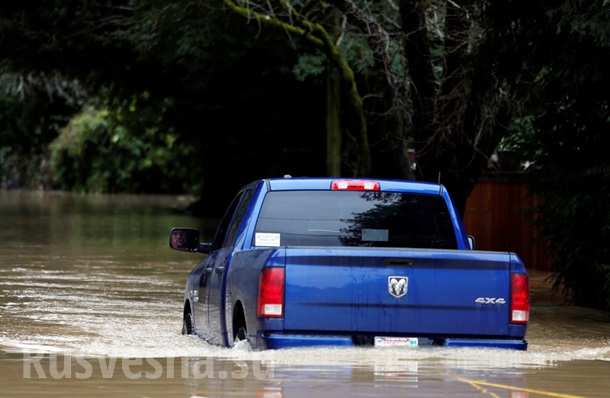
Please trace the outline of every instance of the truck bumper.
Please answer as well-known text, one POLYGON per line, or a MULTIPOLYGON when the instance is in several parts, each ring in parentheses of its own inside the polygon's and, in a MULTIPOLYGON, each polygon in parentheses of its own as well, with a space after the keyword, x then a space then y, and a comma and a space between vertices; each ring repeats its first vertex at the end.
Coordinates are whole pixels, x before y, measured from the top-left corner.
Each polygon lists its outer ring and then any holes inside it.
POLYGON ((526 340, 521 340, 517 339, 513 340, 493 339, 464 339, 462 338, 458 339, 448 338, 450 339, 445 339, 442 345, 446 347, 467 347, 490 348, 495 348, 519 350, 527 350, 528 344, 526 340))
MULTIPOLYGON (((271 333, 261 335, 264 348, 275 349, 304 347, 327 346, 355 346, 351 336, 333 335, 316 335, 271 333)), ((488 348, 494 348, 520 350, 527 350, 527 341, 520 339, 512 339, 508 340, 500 339, 483 339, 447 338, 436 342, 445 347, 465 347, 488 348)))
POLYGON ((262 338, 267 349, 273 349, 304 347, 317 346, 353 346, 352 338, 348 336, 312 335, 296 335, 288 334, 272 333, 270 334, 265 334, 262 338))

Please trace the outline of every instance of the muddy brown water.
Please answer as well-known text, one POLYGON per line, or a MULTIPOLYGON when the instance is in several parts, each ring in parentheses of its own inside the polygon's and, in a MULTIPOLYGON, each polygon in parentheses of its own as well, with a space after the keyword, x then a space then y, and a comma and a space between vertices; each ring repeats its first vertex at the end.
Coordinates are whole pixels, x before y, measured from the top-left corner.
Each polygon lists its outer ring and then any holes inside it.
POLYGON ((98 397, 274 397, 406 396, 503 397, 610 397, 610 322, 606 313, 562 304, 541 293, 545 286, 537 287, 528 338, 531 348, 526 352, 483 349, 397 348, 300 349, 252 352, 245 347, 229 349, 211 346, 196 338, 180 335, 182 294, 185 277, 197 261, 196 255, 171 252, 167 247, 167 231, 172 226, 194 226, 211 235, 215 221, 191 218, 173 209, 184 204, 184 198, 157 196, 118 196, 0 191, 0 397, 62 397, 67 396, 98 397))

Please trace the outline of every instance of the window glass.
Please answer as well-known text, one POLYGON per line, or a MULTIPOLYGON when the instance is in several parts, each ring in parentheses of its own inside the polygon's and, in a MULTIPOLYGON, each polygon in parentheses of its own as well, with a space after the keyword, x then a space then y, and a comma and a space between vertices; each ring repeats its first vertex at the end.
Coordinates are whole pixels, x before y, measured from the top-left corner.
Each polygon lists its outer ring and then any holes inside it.
POLYGON ((246 190, 243 194, 232 219, 227 231, 226 237, 224 240, 223 247, 229 247, 234 246, 238 231, 241 224, 245 215, 251 200, 252 196, 252 190, 246 190))
POLYGON ((232 220, 233 216, 243 194, 241 191, 233 200, 224 215, 217 229, 212 247, 213 250, 221 248, 226 236, 230 221, 232 220))
POLYGON ((438 248, 456 249, 457 245, 452 223, 445 201, 441 196, 405 193, 344 191, 275 191, 266 195, 256 228, 260 241, 268 242, 272 245, 293 246, 357 246, 380 247, 438 248))

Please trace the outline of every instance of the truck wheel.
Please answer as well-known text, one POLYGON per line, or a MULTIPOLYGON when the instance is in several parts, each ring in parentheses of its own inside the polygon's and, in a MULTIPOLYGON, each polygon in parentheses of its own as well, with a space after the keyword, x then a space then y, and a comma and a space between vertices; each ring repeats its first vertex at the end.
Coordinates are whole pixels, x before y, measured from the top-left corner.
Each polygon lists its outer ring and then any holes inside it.
POLYGON ((233 330, 233 340, 231 345, 233 346, 240 341, 247 340, 247 329, 244 312, 241 303, 237 303, 233 316, 233 324, 232 322, 233 330))
POLYGON ((234 338, 234 340, 235 342, 242 341, 247 339, 247 330, 245 326, 243 326, 238 329, 234 338))
MULTIPOLYGON (((189 335, 193 334, 193 322, 192 315, 190 309, 185 308, 183 319, 182 334, 185 335, 189 335)), ((185 307, 188 306, 188 302, 185 306, 185 307)))

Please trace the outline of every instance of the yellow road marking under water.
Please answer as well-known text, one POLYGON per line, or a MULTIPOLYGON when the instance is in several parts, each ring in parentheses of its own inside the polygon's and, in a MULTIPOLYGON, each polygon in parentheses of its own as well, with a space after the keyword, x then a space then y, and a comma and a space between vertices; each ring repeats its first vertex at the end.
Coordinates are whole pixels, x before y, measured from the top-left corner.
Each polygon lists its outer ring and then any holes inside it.
MULTIPOLYGON (((556 398, 583 398, 585 397, 574 395, 557 393, 548 391, 517 387, 509 385, 490 383, 485 381, 477 380, 471 380, 462 378, 458 378, 459 381, 466 383, 473 386, 479 387, 483 386, 507 390, 525 392, 538 395, 556 398)), ((498 397, 496 394, 477 388, 481 391, 489 394, 495 398, 498 397)))
POLYGON ((473 382, 463 379, 458 379, 461 381, 467 384, 468 384, 479 391, 483 394, 485 394, 489 395, 493 398, 501 398, 496 394, 494 393, 489 391, 473 382))

